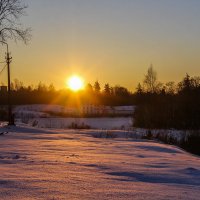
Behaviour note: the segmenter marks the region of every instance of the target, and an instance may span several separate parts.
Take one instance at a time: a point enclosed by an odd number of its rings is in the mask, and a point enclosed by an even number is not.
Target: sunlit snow
[[[110,139],[94,137],[96,132],[97,137],[102,130],[79,130],[43,129],[18,126],[11,128],[0,128],[0,132],[5,132],[0,137],[0,199],[4,200],[17,199],[15,200],[30,199],[46,199],[50,200],[71,199],[130,199],[186,199],[199,199],[200,192],[200,158],[187,153],[176,147],[154,142],[124,138],[120,138]]]

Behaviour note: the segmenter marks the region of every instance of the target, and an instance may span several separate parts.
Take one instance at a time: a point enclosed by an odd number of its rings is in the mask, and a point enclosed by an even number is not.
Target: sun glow
[[[75,76],[70,77],[67,82],[67,84],[68,88],[69,88],[73,91],[78,91],[84,88],[84,83],[81,77],[75,75]]]

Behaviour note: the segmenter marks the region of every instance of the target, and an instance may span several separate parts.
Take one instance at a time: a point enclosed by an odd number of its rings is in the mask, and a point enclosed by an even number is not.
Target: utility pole
[[[6,56],[7,67],[8,83],[8,125],[14,125],[14,118],[12,114],[12,110],[11,99],[11,91],[10,76],[10,65],[12,58],[12,56],[11,58],[8,50]]]
[[[12,58],[11,56],[10,58],[10,54],[8,48],[8,44],[6,42],[0,41],[1,43],[6,45],[7,47],[6,58],[7,68],[8,84],[8,125],[15,125],[14,121],[14,117],[12,113],[11,95],[11,89],[10,74],[10,65]]]

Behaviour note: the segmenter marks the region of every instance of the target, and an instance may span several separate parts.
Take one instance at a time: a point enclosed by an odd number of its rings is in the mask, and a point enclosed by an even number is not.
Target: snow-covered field
[[[94,129],[126,129],[126,130],[131,128],[133,124],[133,118],[131,117],[125,117],[105,118],[107,117],[101,118],[71,118],[69,117],[65,118],[57,117],[53,117],[48,114],[48,112],[58,113],[62,113],[64,114],[74,109],[71,108],[58,105],[23,105],[21,106],[16,106],[14,110],[15,115],[17,123],[18,122],[22,122],[31,126],[34,126],[40,128],[57,128],[59,129],[68,128],[75,124],[80,127],[85,126],[87,126]],[[133,110],[133,106],[119,106],[114,108],[117,110],[122,109],[126,111],[126,109],[132,107]]]
[[[176,147],[148,141],[123,138],[107,139],[93,137],[94,133],[98,134],[101,130],[82,130],[43,129],[18,126],[10,129],[0,128],[0,132],[9,132],[0,136],[0,200],[9,200],[38,199],[57,200],[64,199],[68,200],[79,199],[83,200],[86,199],[127,199],[136,200],[141,199],[164,200],[173,199],[198,200],[200,196],[200,158],[187,153]]]

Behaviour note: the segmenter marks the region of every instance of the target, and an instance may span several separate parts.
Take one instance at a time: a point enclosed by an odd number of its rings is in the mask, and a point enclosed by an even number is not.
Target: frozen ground
[[[79,199],[83,200],[86,199],[127,199],[136,200],[143,199],[162,200],[174,199],[197,200],[200,196],[200,158],[189,154],[181,150],[176,147],[143,140],[136,140],[123,138],[111,139],[95,138],[91,135],[96,131],[98,134],[98,130],[82,131],[79,130],[43,129],[24,127],[17,127],[10,129],[0,128],[0,132],[8,131],[8,134],[0,135],[0,200],[10,200],[37,199],[57,200],[64,199],[68,200]]]
[[[20,106],[16,106],[14,110],[15,116],[17,121],[22,122],[31,126],[35,126],[39,128],[62,128],[60,129],[71,127],[73,123],[74,124],[78,126],[88,126],[92,128],[99,129],[130,129],[130,127],[132,127],[133,122],[133,118],[131,117],[125,117],[105,118],[107,117],[101,118],[71,118],[69,117],[65,118],[57,117],[53,117],[48,114],[48,112],[58,113],[62,113],[64,114],[70,112],[74,109],[73,108],[56,105],[24,105]],[[135,106],[117,106],[115,107],[114,107],[116,111],[121,109],[125,111],[131,107],[133,113],[134,107]]]

